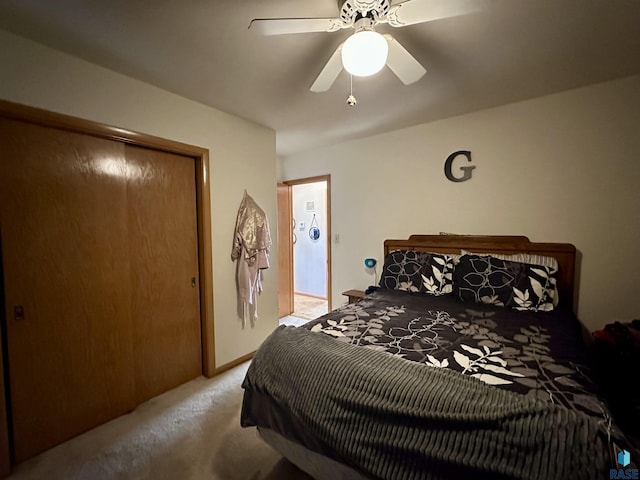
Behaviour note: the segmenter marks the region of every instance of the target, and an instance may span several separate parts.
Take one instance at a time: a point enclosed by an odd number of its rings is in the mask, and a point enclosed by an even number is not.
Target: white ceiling
[[[388,68],[370,78],[354,78],[353,90],[359,105],[350,108],[345,101],[349,91],[349,76],[343,71],[327,93],[311,93],[309,88],[332,53],[351,32],[315,33],[262,37],[247,29],[252,18],[293,17],[335,17],[338,13],[338,0],[66,0],[0,0],[0,27],[191,99],[273,128],[277,133],[277,150],[280,155],[379,133],[581,86],[640,73],[640,0],[494,0],[481,12],[396,29],[384,24],[376,30],[393,35],[428,71],[417,83],[405,87]],[[458,0],[425,0],[435,2],[454,2]]]

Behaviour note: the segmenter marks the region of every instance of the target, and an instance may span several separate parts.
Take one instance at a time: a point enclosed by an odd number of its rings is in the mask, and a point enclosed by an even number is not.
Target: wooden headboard
[[[384,240],[384,255],[396,250],[412,250],[459,254],[463,250],[480,253],[499,253],[503,254],[526,253],[554,257],[558,261],[559,269],[557,277],[560,304],[573,310],[577,293],[575,287],[576,255],[576,249],[574,245],[565,243],[533,243],[525,236],[486,236],[464,235],[412,235],[406,240]]]

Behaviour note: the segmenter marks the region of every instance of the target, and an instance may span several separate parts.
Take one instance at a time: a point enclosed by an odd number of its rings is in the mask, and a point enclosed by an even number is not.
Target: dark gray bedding
[[[514,318],[505,308],[467,304],[444,297],[431,297],[426,308],[423,295],[384,291],[330,313],[301,327],[279,327],[258,350],[242,386],[245,390],[241,422],[243,426],[259,426],[270,429],[314,451],[348,465],[370,477],[383,479],[474,478],[604,478],[612,466],[609,420],[605,405],[599,400],[586,375],[575,318],[552,314],[518,312]]]

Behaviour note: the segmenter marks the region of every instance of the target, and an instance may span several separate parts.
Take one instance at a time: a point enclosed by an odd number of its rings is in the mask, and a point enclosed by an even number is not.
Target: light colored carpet
[[[279,319],[279,324],[282,325],[294,326],[298,327],[305,324],[306,323],[310,321],[307,319],[293,316],[289,316],[283,317]]]
[[[242,394],[241,383],[248,367],[247,362],[212,379],[198,378],[141,405],[131,413],[118,418],[16,466],[9,480],[113,480],[147,479],[170,480],[312,480],[309,476],[284,459],[258,437],[255,428],[241,429],[239,422]]]

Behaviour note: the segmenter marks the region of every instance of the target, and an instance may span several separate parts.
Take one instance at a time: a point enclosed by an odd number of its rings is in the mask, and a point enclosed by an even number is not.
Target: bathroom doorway
[[[301,324],[327,313],[331,307],[330,240],[330,176],[322,176],[288,181],[278,186],[278,234],[280,262],[279,307],[281,323]]]

